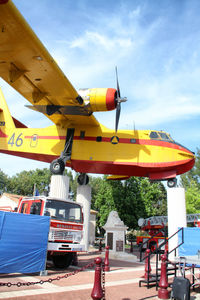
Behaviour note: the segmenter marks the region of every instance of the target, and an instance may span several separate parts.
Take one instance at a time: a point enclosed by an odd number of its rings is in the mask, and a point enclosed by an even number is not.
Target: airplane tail
[[[0,90],[0,128],[6,127],[4,126],[11,128],[15,128],[15,124],[13,119],[11,115],[5,99],[1,89]]]
[[[11,116],[10,112],[3,94],[1,88],[0,89],[0,129],[4,127],[11,128],[27,128],[27,126],[22,123],[18,120]]]

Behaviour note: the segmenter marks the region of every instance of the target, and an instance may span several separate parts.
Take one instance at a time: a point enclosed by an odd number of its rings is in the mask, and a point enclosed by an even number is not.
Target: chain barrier
[[[89,263],[83,267],[70,273],[66,273],[66,274],[51,278],[45,279],[47,280],[42,280],[34,282],[20,282],[14,283],[8,282],[6,283],[0,282],[0,286],[6,286],[8,287],[15,286],[19,287],[24,286],[29,286],[38,284],[51,283],[54,281],[60,280],[75,275],[80,272],[86,270],[86,269],[94,267],[94,263]]]
[[[105,264],[106,263],[102,262],[102,286],[103,296],[102,300],[105,300]]]

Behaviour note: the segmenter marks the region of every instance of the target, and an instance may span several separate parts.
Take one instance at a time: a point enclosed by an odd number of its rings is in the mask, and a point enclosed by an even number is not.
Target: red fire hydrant
[[[97,257],[94,261],[96,265],[95,270],[94,284],[93,289],[91,293],[91,296],[93,300],[101,300],[104,295],[103,292],[101,284],[101,269],[102,259],[99,257]]]
[[[158,298],[161,299],[169,299],[169,291],[167,290],[168,286],[167,269],[167,261],[166,263],[167,258],[166,254],[163,254],[161,257],[161,272],[159,285],[160,289],[158,291]]]
[[[104,268],[106,272],[110,271],[109,262],[109,246],[106,246],[105,255],[105,261],[104,262],[105,268]]]

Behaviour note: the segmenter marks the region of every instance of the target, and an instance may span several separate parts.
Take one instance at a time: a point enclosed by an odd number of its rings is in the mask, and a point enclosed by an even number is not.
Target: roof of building
[[[3,193],[1,197],[0,198],[0,202],[2,197],[2,199],[3,199],[7,198],[13,201],[18,205],[19,199],[23,196],[14,194],[7,193]]]

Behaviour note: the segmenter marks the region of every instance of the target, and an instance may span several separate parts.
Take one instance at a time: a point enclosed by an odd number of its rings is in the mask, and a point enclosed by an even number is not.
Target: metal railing
[[[176,251],[184,242],[184,232],[183,227],[181,227],[171,236],[167,239],[166,237],[165,240],[159,246],[158,248],[156,244],[156,249],[153,251],[150,250],[150,253],[142,258],[140,261],[142,261],[148,258],[148,273],[146,281],[148,289],[149,287],[149,283],[151,282],[155,282],[156,284],[156,290],[158,287],[158,283],[159,277],[158,270],[159,272],[158,263],[160,256],[161,248],[167,244],[170,239],[171,239],[181,231],[181,242],[174,248],[169,252],[167,252],[167,256],[174,251],[176,256]],[[150,269],[150,259],[152,254],[156,254],[156,269],[155,280],[152,280],[152,273],[151,275],[149,271]],[[145,244],[149,242],[153,237],[150,238],[142,244]],[[176,270],[175,271],[176,273]]]

